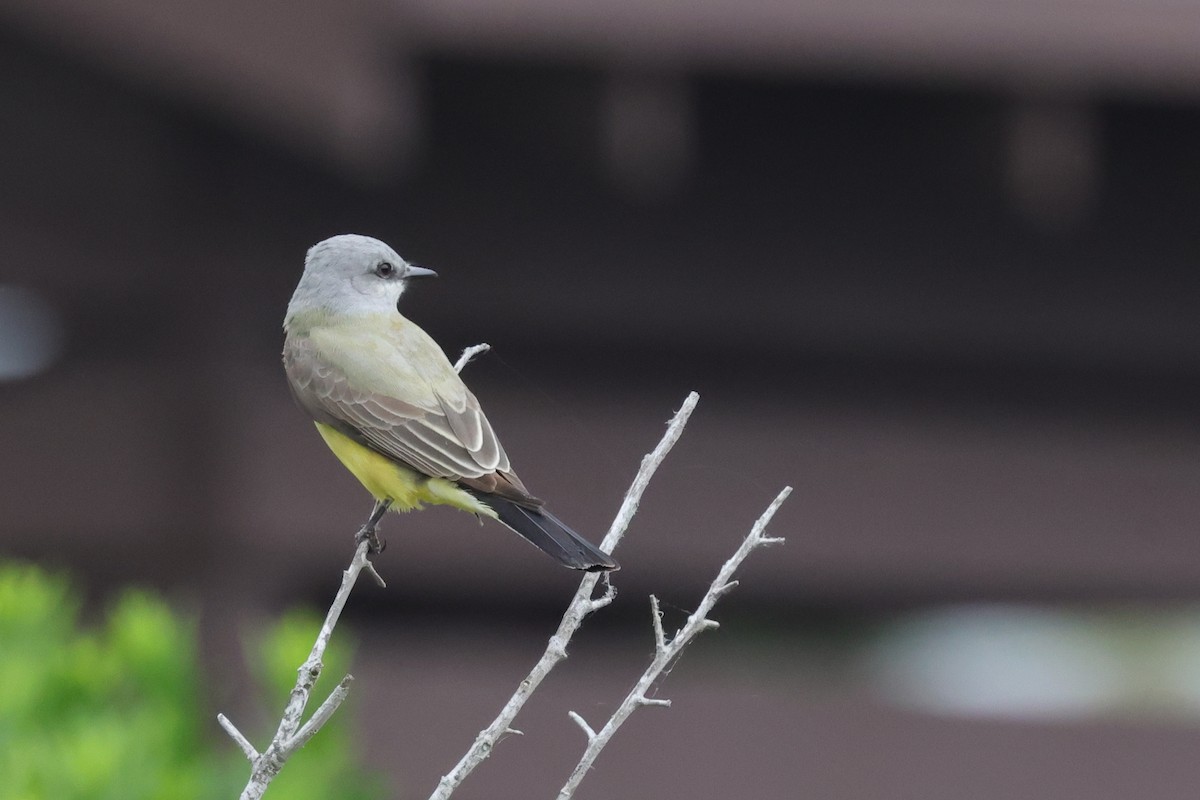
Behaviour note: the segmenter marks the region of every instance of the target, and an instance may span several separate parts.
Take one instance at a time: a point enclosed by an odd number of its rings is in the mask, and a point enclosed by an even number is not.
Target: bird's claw
[[[365,540],[368,544],[368,552],[373,555],[382,553],[386,546],[386,541],[379,533],[376,527],[372,526],[364,526],[355,534],[355,539],[356,543],[361,543]]]

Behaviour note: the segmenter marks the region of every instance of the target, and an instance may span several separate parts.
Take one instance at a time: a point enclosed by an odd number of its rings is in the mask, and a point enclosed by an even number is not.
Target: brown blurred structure
[[[685,661],[663,690],[681,702],[635,720],[587,783],[582,797],[1190,797],[1200,780],[1193,729],[1115,721],[1049,725],[927,718],[892,709],[814,672],[807,643],[840,626],[927,604],[975,600],[1096,602],[1192,600],[1200,590],[1200,5],[1161,3],[771,3],[331,2],[293,4],[9,0],[0,4],[0,284],[34,289],[66,326],[60,357],[44,373],[0,384],[0,554],[72,565],[98,590],[128,580],[165,587],[202,607],[223,702],[237,694],[237,625],[330,593],[370,502],[292,406],[278,362],[283,311],[309,245],[338,231],[374,234],[443,276],[410,292],[404,309],[452,352],[481,340],[496,348],[466,373],[530,488],[598,540],[643,454],[689,389],[703,396],[692,426],[656,481],[621,553],[620,601],[522,728],[542,734],[507,744],[463,797],[515,796],[557,788],[577,752],[567,707],[596,718],[632,680],[648,644],[647,592],[685,610],[779,487],[797,487],[772,531],[790,542],[751,563],[725,612],[736,620]],[[404,797],[427,793],[534,657],[575,581],[500,528],[440,509],[385,523],[391,546],[379,563],[393,588],[355,598],[362,635],[359,705],[374,762],[391,767]],[[492,549],[488,561],[462,561],[474,536]],[[435,720],[414,744],[416,719]]]

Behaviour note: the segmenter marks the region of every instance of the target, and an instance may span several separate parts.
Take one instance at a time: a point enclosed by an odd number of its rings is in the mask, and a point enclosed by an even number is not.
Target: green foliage
[[[94,630],[79,626],[80,601],[66,579],[27,565],[0,565],[0,800],[201,800],[237,797],[249,774],[249,766],[238,748],[217,728],[214,715],[202,702],[194,625],[172,612],[163,601],[145,592],[129,591],[121,596]],[[300,800],[335,797],[359,800],[382,796],[381,782],[358,766],[344,707],[301,752],[292,757],[267,796]],[[299,666],[306,656],[320,623],[310,615],[290,614],[264,637],[258,648],[261,684],[269,688],[263,707],[281,711]],[[326,672],[341,677],[348,654],[330,645]],[[274,730],[251,737],[262,747]],[[317,691],[313,707],[324,695]]]

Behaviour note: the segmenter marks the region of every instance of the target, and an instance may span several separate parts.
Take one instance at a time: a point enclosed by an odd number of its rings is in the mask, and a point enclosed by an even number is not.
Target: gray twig
[[[350,566],[344,571],[342,582],[308,657],[298,670],[298,676],[273,740],[262,753],[257,752],[246,737],[221,713],[217,721],[244,752],[252,766],[251,776],[241,795],[241,800],[255,800],[262,797],[270,783],[293,753],[302,746],[329,720],[348,694],[352,676],[346,675],[308,721],[301,725],[304,710],[323,668],[323,655],[347,600],[361,572],[367,571],[379,579],[368,557],[368,542],[363,541],[358,546]]]
[[[763,513],[735,553],[724,564],[697,608],[668,641],[664,633],[657,598],[650,596],[655,645],[655,654],[650,664],[607,722],[596,732],[573,710],[568,714],[587,733],[587,743],[583,754],[572,773],[558,794],[558,800],[569,800],[583,778],[591,768],[597,757],[627,718],[638,708],[644,706],[670,706],[670,700],[650,697],[647,694],[666,668],[676,660],[687,645],[704,630],[716,628],[718,624],[707,616],[721,596],[737,585],[732,576],[751,551],[759,547],[783,542],[784,538],[767,538],[763,534],[772,517],[791,492],[791,487],[785,487]]]
[[[461,370],[477,356],[487,352],[491,349],[490,345],[484,343],[480,343],[465,348],[459,358],[454,365],[455,371],[461,373]]]
[[[552,669],[567,656],[566,647],[572,636],[589,614],[609,604],[615,596],[615,591],[605,574],[605,589],[602,595],[593,597],[601,573],[589,573],[582,580],[555,633],[551,638],[542,656],[492,723],[479,733],[471,746],[452,770],[442,777],[429,800],[446,800],[475,768],[491,754],[504,732],[508,730],[525,703]],[[669,423],[667,430],[657,447],[643,458],[640,468],[617,514],[600,546],[605,552],[613,553],[638,508],[641,497],[654,473],[678,440],[700,396],[692,391]],[[576,721],[587,730],[586,723],[576,715]]]

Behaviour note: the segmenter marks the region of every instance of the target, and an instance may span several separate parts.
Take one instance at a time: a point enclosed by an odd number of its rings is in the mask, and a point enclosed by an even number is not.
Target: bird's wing
[[[338,341],[338,334],[287,337],[283,357],[286,372],[297,401],[318,421],[330,425],[373,450],[408,465],[426,475],[457,480],[476,490],[496,493],[527,504],[538,504],[512,472],[507,456],[473,394],[465,387],[435,342],[409,322],[410,329],[401,338],[355,334],[352,342]]]

